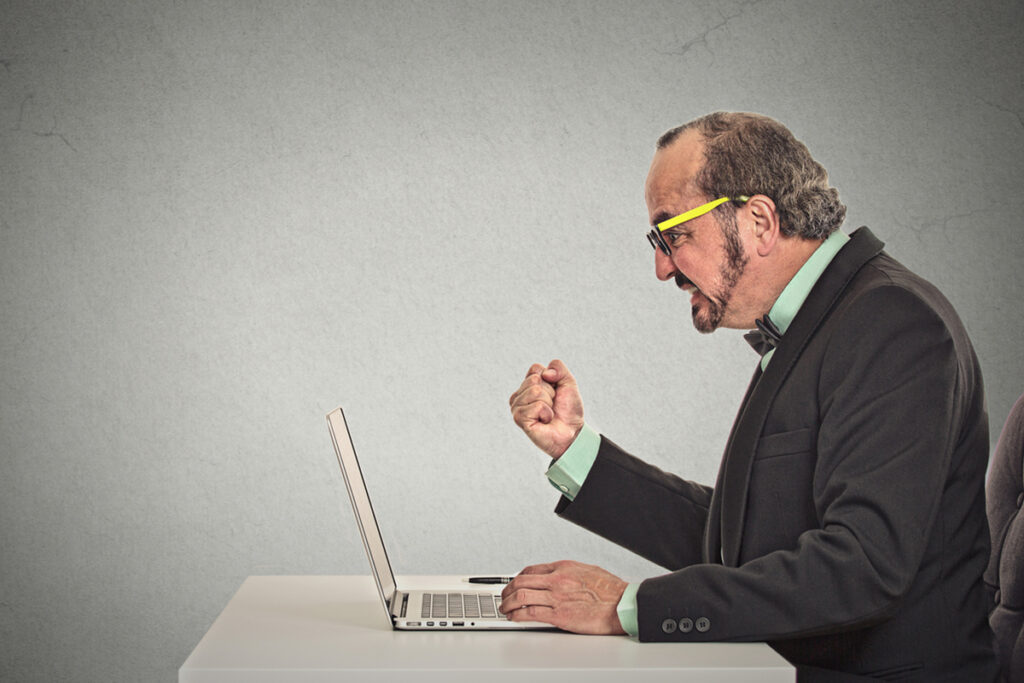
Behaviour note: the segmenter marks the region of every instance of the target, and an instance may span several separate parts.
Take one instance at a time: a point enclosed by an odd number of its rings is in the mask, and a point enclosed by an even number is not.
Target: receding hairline
[[[674,135],[663,144],[659,141],[645,184],[645,198],[650,188],[651,179],[656,168],[661,168],[661,173],[669,173],[679,170],[678,159],[674,156],[682,151],[675,149],[677,143],[682,143],[681,139],[688,129],[680,125],[679,129],[673,129]],[[694,160],[695,165],[688,176],[684,178],[676,178],[675,183],[681,190],[689,192],[699,192],[697,177],[706,163],[706,157],[707,139],[700,131],[695,129],[692,141],[696,147]]]
[[[668,131],[659,137],[656,144],[656,149],[661,150],[665,149],[673,144],[682,132],[690,127],[690,124],[684,124],[684,126],[679,126]]]
[[[660,136],[656,144],[656,149],[663,149],[672,145],[682,133],[692,129],[696,130],[701,137],[707,140],[712,132],[712,127],[726,123],[729,129],[734,129],[746,123],[762,122],[786,128],[780,122],[768,116],[751,112],[731,112],[717,111],[697,118],[667,131]]]

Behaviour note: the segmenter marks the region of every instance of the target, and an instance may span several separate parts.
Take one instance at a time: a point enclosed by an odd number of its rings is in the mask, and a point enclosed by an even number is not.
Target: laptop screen
[[[330,431],[339,462],[356,517],[364,545],[370,560],[375,579],[383,601],[388,608],[396,587],[394,577],[371,504],[344,415],[342,409],[338,408],[327,415]]]

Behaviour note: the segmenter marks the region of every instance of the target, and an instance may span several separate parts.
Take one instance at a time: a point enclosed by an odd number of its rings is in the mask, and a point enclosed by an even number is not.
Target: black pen
[[[512,577],[468,577],[468,583],[487,584],[508,584],[512,579]]]

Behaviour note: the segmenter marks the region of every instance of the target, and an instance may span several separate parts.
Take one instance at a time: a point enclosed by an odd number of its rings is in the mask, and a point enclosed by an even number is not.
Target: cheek
[[[676,253],[673,258],[673,261],[678,270],[682,273],[689,279],[699,286],[699,282],[703,280],[706,274],[704,269],[701,265],[701,261],[693,251],[694,250],[684,248]]]

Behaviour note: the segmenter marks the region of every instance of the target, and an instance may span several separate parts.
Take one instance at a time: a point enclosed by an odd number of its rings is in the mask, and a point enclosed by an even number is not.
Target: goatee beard
[[[719,274],[722,284],[715,296],[707,295],[680,272],[676,276],[677,285],[681,281],[692,284],[699,296],[707,302],[706,316],[702,314],[699,303],[691,306],[691,316],[695,329],[702,333],[711,333],[721,325],[734,290],[750,259],[744,253],[739,238],[738,228],[734,215],[729,215],[726,219],[718,221],[725,241],[726,260],[721,267]]]

